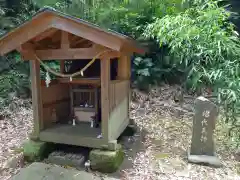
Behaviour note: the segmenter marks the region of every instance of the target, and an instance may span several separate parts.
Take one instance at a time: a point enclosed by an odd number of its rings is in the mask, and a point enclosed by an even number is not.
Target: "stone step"
[[[43,163],[35,162],[27,167],[20,170],[20,172],[11,179],[14,180],[118,180],[118,179],[110,177],[101,177],[84,171],[80,171],[73,169],[66,169],[62,167]]]
[[[87,155],[83,153],[70,153],[62,151],[55,151],[51,153],[45,161],[45,162],[62,166],[67,167],[67,166],[72,167],[79,169],[80,169],[84,168],[84,164],[86,160],[87,162]]]

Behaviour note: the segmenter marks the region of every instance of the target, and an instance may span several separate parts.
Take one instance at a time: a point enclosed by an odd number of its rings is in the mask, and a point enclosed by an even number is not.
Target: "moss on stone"
[[[30,140],[26,142],[23,147],[23,151],[24,159],[27,161],[32,162],[39,161],[46,157],[51,151],[53,146],[51,144],[44,142],[38,141],[34,141]]]
[[[91,167],[93,171],[94,170],[104,173],[112,173],[116,171],[122,163],[124,159],[124,154],[122,149],[120,145],[119,148],[115,151],[104,150],[96,149],[91,151],[89,157],[91,163]]]

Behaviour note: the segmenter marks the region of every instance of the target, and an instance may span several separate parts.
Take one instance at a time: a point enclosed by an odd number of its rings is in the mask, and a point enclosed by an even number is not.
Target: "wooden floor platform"
[[[93,148],[99,148],[104,144],[104,140],[102,138],[98,138],[98,137],[101,133],[101,129],[99,128],[91,128],[89,123],[80,123],[75,126],[66,124],[59,124],[55,125],[52,127],[44,130],[40,132],[40,139],[41,141],[57,143],[62,144],[72,145],[88,147]]]

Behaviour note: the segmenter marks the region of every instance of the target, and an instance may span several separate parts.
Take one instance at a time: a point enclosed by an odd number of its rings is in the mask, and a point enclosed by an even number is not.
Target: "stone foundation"
[[[50,144],[45,142],[29,140],[25,144],[24,142],[23,151],[24,159],[27,161],[32,162],[39,161],[45,158],[52,149],[53,145]]]
[[[124,154],[122,149],[120,145],[119,146],[116,151],[113,151],[97,149],[91,151],[89,157],[90,162],[91,166],[91,169],[97,171],[104,173],[111,173],[115,172],[119,168],[122,163],[124,159]]]

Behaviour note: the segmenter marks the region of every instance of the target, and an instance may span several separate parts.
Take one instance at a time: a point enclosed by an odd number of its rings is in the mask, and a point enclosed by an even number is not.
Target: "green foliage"
[[[6,15],[5,11],[1,6],[0,8],[0,35],[6,32],[6,30],[13,27],[14,26],[13,21],[11,17],[6,17]]]
[[[172,14],[177,13],[181,11],[183,7],[182,6],[181,0],[140,0],[142,1],[136,0],[73,0],[69,1],[59,0],[61,1],[52,0],[48,1],[44,0],[34,0],[37,6],[42,7],[46,5],[49,5],[59,10],[80,18],[84,19],[97,24],[103,27],[110,28],[122,33],[124,33],[136,38],[140,37],[145,27],[149,22],[153,22],[154,17],[162,17],[167,14]]]
[[[150,72],[153,66],[153,64],[152,59],[148,58],[136,57],[133,61],[133,76],[134,82],[138,87],[142,89],[146,89],[147,87],[146,85],[150,82],[151,78],[151,72]]]
[[[143,40],[148,44],[150,51],[146,56],[134,56],[132,66],[133,81],[139,87],[143,89],[147,89],[149,84],[157,84],[163,81],[170,83],[183,82],[186,87],[196,92],[203,87],[210,87],[214,93],[218,94],[220,103],[224,106],[226,118],[226,122],[230,123],[230,129],[235,138],[240,138],[236,133],[239,129],[240,123],[238,119],[240,98],[239,81],[240,77],[239,70],[240,63],[239,61],[240,53],[239,38],[234,26],[228,21],[232,14],[221,7],[226,2],[215,0],[112,0],[33,0],[25,1],[21,0],[19,1],[2,1],[4,2],[0,9],[0,34],[1,34],[20,24],[24,21],[30,18],[33,13],[43,6],[51,6],[59,10],[97,24],[102,27],[109,28],[130,36],[139,40]],[[7,72],[1,73],[0,81],[3,86],[0,86],[1,93],[1,97],[7,97],[8,92],[15,91],[25,83],[29,85],[29,72],[28,65],[18,62],[19,57],[15,54],[9,58],[12,63],[19,63],[17,67]],[[54,61],[48,63],[54,69],[59,70],[59,65]],[[46,71],[41,69],[42,78],[45,79]]]
[[[239,81],[240,77],[239,69],[240,65],[240,47],[238,34],[234,29],[234,25],[228,21],[230,13],[223,8],[218,6],[218,2],[210,2],[206,3],[198,3],[201,5],[191,7],[184,12],[174,15],[167,15],[161,19],[159,18],[153,23],[148,25],[144,35],[149,38],[156,38],[160,46],[164,45],[168,45],[170,49],[170,53],[177,59],[182,70],[186,70],[186,85],[195,90],[203,86],[212,87],[215,92],[219,94],[219,102],[224,104],[227,117],[229,123],[231,122],[231,129],[238,128],[235,130],[239,130],[240,121],[235,117],[238,116],[240,104],[240,93],[239,89],[240,85]]]
[[[28,63],[25,63],[19,62],[13,65],[15,66],[10,69],[4,69],[6,70],[0,72],[1,73],[0,80],[0,108],[2,108],[6,105],[11,101],[11,93],[13,93],[18,96],[23,97],[30,96],[30,92],[29,67]]]
[[[136,0],[88,0],[82,1],[76,0],[68,1],[59,1],[52,6],[59,10],[97,24],[103,27],[112,29],[140,40],[145,38],[142,35],[147,25],[148,24],[153,22],[156,17],[160,18],[168,14],[176,14],[184,10],[184,5],[182,4],[182,0],[140,0],[142,1]],[[134,80],[137,85],[142,85],[146,87],[150,84],[154,83],[159,82],[163,79],[169,81],[169,77],[173,78],[175,74],[178,75],[176,68],[168,63],[170,57],[165,58],[163,53],[167,52],[164,48],[159,50],[159,47],[156,46],[154,41],[150,41],[155,45],[150,45],[151,52],[146,56],[141,58],[146,59],[152,59],[152,67],[145,67],[142,63],[140,67],[133,62],[133,74]],[[35,0],[38,4],[38,6],[45,6],[44,2],[41,0]],[[55,0],[52,0],[47,3],[54,4]]]
[[[20,57],[18,53],[14,52],[5,57],[1,57],[0,60],[1,67],[0,68],[0,106],[2,107],[7,104],[11,101],[11,97],[8,96],[12,93],[18,96],[25,97],[30,95],[29,64],[28,62],[23,62]],[[34,12],[33,7],[29,6],[25,4],[20,1],[4,1],[6,2],[1,4],[0,13],[0,35],[5,33],[29,18]]]

